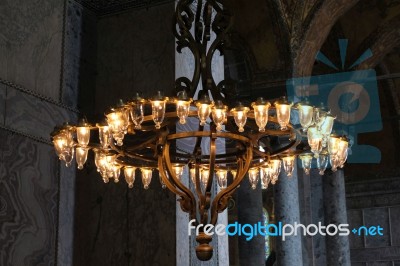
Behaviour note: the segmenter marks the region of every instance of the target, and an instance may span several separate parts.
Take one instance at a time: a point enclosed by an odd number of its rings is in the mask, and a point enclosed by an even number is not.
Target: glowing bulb
[[[275,103],[277,118],[277,119],[282,131],[287,130],[287,125],[289,124],[290,118],[290,113],[292,104],[287,103],[286,100],[276,101]]]
[[[120,182],[119,181],[121,165],[118,164],[114,162],[115,163],[111,166],[112,168],[113,176],[115,184],[116,183]]]
[[[103,149],[107,149],[109,146],[111,138],[111,134],[110,131],[109,126],[106,125],[106,123],[99,123],[95,125],[98,127],[99,131],[99,140],[101,145]]]
[[[198,110],[198,117],[200,121],[200,125],[203,126],[205,125],[206,121],[209,117],[211,112],[212,105],[213,105],[209,98],[210,97],[206,94],[203,94],[200,100],[196,102],[196,106]]]
[[[74,150],[75,152],[74,146],[75,144],[73,140],[71,128],[70,126],[66,125],[63,129],[59,130],[57,134],[52,137],[52,139],[56,153],[58,156],[60,160],[64,161],[67,167],[69,167],[70,166],[74,156]]]
[[[306,175],[309,175],[310,173],[311,165],[313,157],[311,153],[306,152],[299,155],[299,157],[302,163],[302,166]]]
[[[90,127],[86,122],[85,120],[82,120],[81,124],[76,127],[77,139],[80,146],[85,147],[89,144],[90,138]]]
[[[166,103],[168,100],[168,98],[162,96],[160,91],[158,91],[156,96],[151,100],[152,110],[152,117],[155,124],[156,129],[160,129],[161,127],[161,123],[163,122],[165,114],[166,108]]]
[[[246,123],[247,119],[247,114],[250,108],[243,106],[240,102],[239,105],[232,109],[231,112],[233,114],[235,122],[239,129],[237,130],[240,132],[244,132],[244,127]]]
[[[328,165],[329,159],[329,155],[327,151],[325,150],[323,150],[316,159],[317,163],[317,167],[319,171],[319,175],[324,175],[324,173]]]
[[[218,169],[220,170],[217,170],[216,175],[217,175],[218,183],[221,189],[222,188],[226,188],[227,186],[227,171],[222,169]]]
[[[203,186],[204,190],[207,186],[207,185],[210,173],[209,169],[202,169],[201,172],[201,182]]]
[[[182,176],[183,172],[183,167],[184,169],[183,165],[181,165],[177,164],[173,166],[173,169],[175,173],[176,177],[176,178],[180,180]]]
[[[311,151],[311,153],[312,151],[317,158],[319,156],[317,155],[321,152],[322,148],[322,139],[323,137],[317,127],[313,126],[312,126],[310,127],[309,127],[307,132],[308,144],[310,145]]]
[[[295,160],[296,156],[294,155],[287,155],[283,157],[282,156],[283,167],[285,171],[285,174],[289,177],[291,177],[294,170],[295,164]]]
[[[144,186],[144,189],[148,189],[151,182],[152,176],[152,169],[148,168],[141,168],[140,171],[141,169],[142,177],[142,182]]]
[[[338,166],[341,168],[343,168],[345,162],[346,162],[348,154],[348,141],[344,139],[341,139],[339,143],[339,147],[337,155],[338,157]]]
[[[335,135],[331,135],[329,139],[328,146],[329,155],[332,157],[332,156],[336,156],[339,150],[339,144],[341,140],[340,137],[339,137]]]
[[[124,168],[124,172],[125,180],[128,185],[129,188],[133,188],[133,186],[135,179],[135,174],[136,168],[134,167],[129,166],[125,166]]]
[[[79,169],[83,169],[83,165],[84,165],[87,159],[88,151],[89,149],[85,147],[76,147],[76,161],[78,165],[77,168]]]
[[[135,129],[140,130],[141,128],[141,124],[144,120],[144,106],[143,102],[139,101],[136,101],[132,106],[132,107],[130,110],[130,115]]]
[[[122,146],[123,144],[124,133],[126,129],[125,130],[125,126],[126,122],[125,123],[126,116],[123,110],[121,109],[112,109],[110,113],[106,114],[106,117],[108,125],[113,137],[117,143],[118,146]]]
[[[252,103],[252,106],[254,110],[254,116],[255,120],[260,132],[265,132],[265,126],[267,125],[268,121],[268,113],[270,105],[270,103],[265,101],[264,99],[260,97],[260,98],[257,99],[257,101]]]
[[[300,123],[302,127],[304,132],[306,132],[308,128],[309,127],[311,126],[313,119],[313,107],[305,103],[306,104],[299,104],[298,107],[299,113],[299,117]]]
[[[253,190],[256,189],[259,178],[259,169],[257,168],[250,168],[248,171],[249,180],[251,187]]]
[[[221,131],[222,129],[222,125],[225,123],[226,119],[227,110],[227,106],[223,105],[221,101],[217,101],[216,105],[212,108],[212,117],[218,131]]]

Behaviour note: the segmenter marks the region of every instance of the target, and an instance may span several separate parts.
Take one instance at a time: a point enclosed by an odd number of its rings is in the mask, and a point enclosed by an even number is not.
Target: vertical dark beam
[[[342,224],[347,224],[347,213],[346,206],[345,187],[343,170],[339,170],[335,172],[327,171],[323,178],[323,186],[325,218],[325,225],[333,224],[337,225]],[[343,266],[351,265],[350,261],[349,236],[340,236],[337,234],[333,236],[326,236],[326,261],[328,266]]]
[[[261,187],[259,182],[256,189],[254,191],[251,187],[247,175],[243,180],[237,192],[238,223],[242,225],[247,224],[253,225],[263,221],[263,211]],[[240,265],[261,265],[265,264],[265,255],[264,249],[265,241],[264,237],[260,235],[254,236],[251,240],[247,241],[245,236],[243,235],[238,237],[239,251],[239,257]]]

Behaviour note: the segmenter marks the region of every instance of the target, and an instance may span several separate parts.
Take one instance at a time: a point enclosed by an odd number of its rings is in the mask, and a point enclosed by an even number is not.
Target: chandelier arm
[[[211,224],[215,225],[217,221],[218,215],[221,212],[226,209],[228,201],[231,196],[235,191],[244,178],[250,166],[252,159],[253,153],[253,149],[248,145],[246,157],[244,159],[244,165],[242,159],[239,160],[240,165],[237,173],[237,177],[233,181],[228,187],[220,191],[215,197],[212,203],[211,212]]]
[[[178,92],[184,90],[188,92],[192,98],[195,93],[199,82],[201,73],[200,66],[201,61],[200,50],[199,46],[191,32],[191,29],[193,24],[194,16],[190,6],[194,1],[192,0],[180,0],[177,4],[174,18],[173,23],[173,30],[177,45],[176,49],[180,54],[183,48],[188,48],[193,55],[194,61],[194,70],[193,75],[191,81],[185,77],[178,78],[175,82],[175,90]],[[180,29],[178,33],[177,27]],[[183,13],[185,15],[183,18]]]
[[[196,225],[197,223],[197,218],[195,214],[195,208],[193,208],[193,203],[190,197],[185,193],[180,190],[176,189],[176,187],[171,183],[169,179],[166,175],[166,171],[169,169],[165,169],[164,164],[164,162],[161,156],[160,156],[158,160],[159,173],[164,183],[170,191],[179,196],[180,198],[179,200],[182,211],[189,213],[191,220],[194,219],[196,220]]]
[[[193,220],[196,216],[196,203],[195,198],[192,192],[185,186],[184,186],[176,176],[174,171],[172,171],[172,167],[169,154],[170,145],[168,141],[166,141],[164,147],[163,146],[162,158],[164,158],[164,164],[165,162],[167,172],[169,177],[172,179],[176,186],[180,190],[186,195],[184,204],[186,208],[186,206],[190,206],[190,216],[191,216]],[[162,168],[164,169],[163,165]]]

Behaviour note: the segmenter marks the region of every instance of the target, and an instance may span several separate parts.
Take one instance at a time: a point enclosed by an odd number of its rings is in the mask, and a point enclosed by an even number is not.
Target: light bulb
[[[190,168],[189,171],[190,178],[192,182],[193,183],[195,188],[196,188],[196,170],[193,166],[193,168]]]
[[[142,177],[142,182],[144,186],[144,189],[148,189],[151,182],[152,176],[152,169],[148,168],[141,168],[140,171],[141,169]]]
[[[125,123],[125,119],[126,117],[124,111],[121,109],[112,109],[107,115],[106,113],[107,122],[109,126],[109,130],[111,131],[113,137],[117,143],[118,147],[123,145],[123,141],[125,128],[124,129]]]
[[[114,162],[114,164],[112,165],[112,169],[114,181],[116,183],[120,182],[119,181],[120,173],[121,169],[121,165],[118,164]]]
[[[300,104],[302,103],[298,104],[299,117],[300,123],[302,127],[304,132],[307,132],[308,127],[310,127],[312,123],[313,119],[313,106],[310,105],[306,103]]]
[[[87,159],[88,151],[89,149],[85,147],[81,147],[80,146],[76,147],[76,161],[78,165],[77,168],[79,169],[83,169],[83,165],[84,165]]]
[[[282,157],[283,167],[285,171],[285,174],[289,177],[291,177],[294,170],[295,164],[295,160],[296,156],[294,155],[284,155],[286,156]]]
[[[198,111],[198,117],[200,121],[200,125],[203,126],[205,125],[206,121],[209,117],[211,112],[212,105],[213,105],[208,95],[207,94],[203,94],[200,99],[200,100],[196,102],[196,106]]]
[[[73,140],[71,127],[68,125],[66,125],[62,128],[55,132],[57,133],[52,137],[52,139],[56,153],[58,156],[60,160],[64,161],[67,167],[69,167],[70,166],[74,156],[74,150],[75,152],[74,146],[75,144]]]
[[[322,148],[322,140],[323,136],[322,135],[316,126],[312,126],[308,128],[307,132],[308,144],[310,145],[311,151],[311,153],[312,151],[317,158],[319,156],[317,155],[321,152]]]
[[[255,120],[260,132],[265,132],[265,128],[268,122],[268,113],[270,105],[270,103],[265,101],[262,97],[261,97],[257,99],[257,101],[252,103],[252,106],[254,110],[254,116]]]
[[[179,123],[181,124],[185,124],[186,122],[186,118],[188,117],[190,109],[190,105],[192,101],[192,99],[188,97],[186,91],[182,91],[178,93],[178,96],[176,100],[175,98],[176,109],[177,115],[179,119]]]
[[[285,100],[287,99],[282,99],[282,100],[275,102],[276,111],[277,117],[277,119],[282,131],[288,130],[287,129],[287,125],[289,124],[290,118],[290,113],[292,104],[290,104]]]
[[[319,175],[324,175],[324,173],[328,165],[329,159],[329,155],[327,151],[325,150],[323,150],[316,159],[317,163],[317,167],[319,171]]]
[[[244,132],[244,127],[246,123],[247,119],[247,114],[249,110],[249,108],[244,106],[240,103],[237,106],[231,110],[232,115],[233,114],[235,122],[239,129],[237,130],[240,132]]]
[[[182,176],[183,172],[183,170],[184,166],[182,165],[177,164],[173,166],[173,169],[175,173],[176,177],[176,178],[180,180]]]
[[[332,134],[329,138],[328,147],[329,154],[332,158],[332,156],[336,156],[339,150],[339,144],[341,140],[339,136],[333,135]]]
[[[221,189],[222,188],[226,188],[227,186],[227,170],[219,169],[218,171],[217,169],[216,176],[217,174],[218,183]]]
[[[76,127],[77,139],[80,146],[85,147],[89,144],[90,138],[90,126],[87,122],[86,119],[82,119]]]
[[[213,122],[215,123],[216,127],[217,130],[220,131],[222,130],[222,125],[225,123],[226,119],[227,110],[227,106],[223,105],[224,104],[220,101],[217,101],[215,105],[212,109],[212,114]]]
[[[251,187],[253,190],[256,189],[259,178],[259,169],[257,168],[250,168],[248,171],[249,180]]]
[[[144,103],[145,103],[144,99],[142,99],[139,93],[136,93],[134,98],[132,101],[130,111],[130,115],[135,129],[140,130],[141,128],[141,124],[144,120]]]
[[[161,123],[163,122],[165,114],[166,108],[166,100],[167,102],[168,98],[162,96],[160,91],[158,91],[156,96],[151,100],[152,110],[152,117],[155,124],[156,129],[160,129],[161,127]]]
[[[128,185],[129,188],[133,188],[133,186],[135,179],[135,174],[136,168],[134,167],[129,166],[125,166],[124,168],[124,172],[125,180]]]
[[[339,147],[337,155],[338,159],[338,166],[341,168],[343,168],[345,162],[346,162],[348,154],[348,141],[345,139],[341,139],[339,143]]]
[[[109,127],[104,121],[103,123],[99,123],[95,125],[99,128],[99,140],[101,145],[103,149],[107,149],[109,146],[111,138],[111,135]]]
[[[313,154],[308,152],[307,152],[300,154],[299,157],[302,163],[302,166],[306,175],[309,175],[310,173],[311,165],[313,157]]]
[[[210,173],[209,169],[202,169],[201,172],[201,182],[203,186],[204,189],[206,189]]]

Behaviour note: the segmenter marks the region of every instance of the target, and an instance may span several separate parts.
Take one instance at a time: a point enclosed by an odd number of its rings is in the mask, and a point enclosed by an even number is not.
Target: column
[[[297,166],[293,172],[292,177],[287,176],[282,169],[279,179],[274,188],[275,210],[275,219],[277,223],[280,222],[283,224],[294,224],[294,222],[300,223],[299,197],[298,190],[298,183]],[[301,235],[286,237],[285,242],[278,236],[276,240],[277,265],[282,266],[303,265],[302,252],[302,243]]]
[[[240,187],[237,191],[237,198],[238,220],[238,224],[256,224],[259,222],[263,223],[263,215],[262,194],[261,187],[259,182],[256,189],[254,191],[251,187],[247,175],[241,183]],[[240,265],[261,265],[265,264],[265,254],[264,250],[265,240],[264,236],[258,235],[247,241],[245,236],[238,236],[239,255]]]
[[[337,225],[342,224],[347,224],[347,217],[346,204],[345,191],[344,174],[342,169],[335,172],[327,171],[323,177],[323,196],[325,215],[325,225],[333,224]],[[351,265],[350,260],[350,253],[348,236],[339,236],[338,234],[333,236],[326,236],[326,261],[328,266],[338,266]]]

